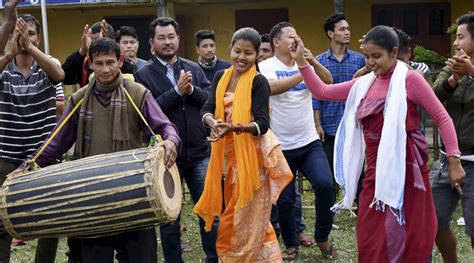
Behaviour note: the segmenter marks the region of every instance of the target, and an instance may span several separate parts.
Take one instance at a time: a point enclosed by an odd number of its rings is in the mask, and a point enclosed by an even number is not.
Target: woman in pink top
[[[355,79],[347,82],[331,85],[327,85],[317,76],[304,58],[304,44],[297,36],[289,49],[299,66],[306,85],[318,100],[330,100],[347,101],[345,115],[351,115],[355,121],[355,130],[362,129],[361,137],[365,143],[365,157],[367,164],[366,174],[360,196],[357,229],[357,237],[359,262],[426,262],[431,254],[437,229],[437,225],[428,174],[428,146],[423,136],[418,129],[420,120],[417,108],[423,107],[439,128],[447,152],[450,170],[449,174],[453,186],[459,191],[465,174],[460,164],[456,133],[451,119],[429,85],[420,74],[413,70],[402,70],[403,62],[397,60],[398,46],[398,37],[390,27],[378,26],[371,29],[366,36],[363,45],[363,52],[366,58],[366,65],[373,71],[371,82]],[[389,115],[390,100],[398,101],[396,98],[390,98],[386,95],[397,93],[395,85],[389,92],[392,74],[394,79],[393,83],[400,83],[406,87],[406,102],[398,97],[406,112],[405,122],[401,121],[406,132],[385,131],[387,135],[402,134],[401,138],[406,138],[406,153],[404,144],[402,154],[396,151],[378,153],[378,148],[385,149],[387,140],[382,140],[384,119],[389,119],[385,126],[393,126],[394,116],[403,116],[395,110]],[[399,206],[393,206],[377,197],[379,187],[395,182],[402,186]],[[404,179],[387,176],[393,168],[400,168],[389,163],[390,167],[376,167],[378,161],[404,158],[402,172]],[[352,103],[354,111],[352,113],[347,109],[353,86],[358,88],[365,82],[367,91]],[[347,170],[341,169],[335,172],[339,182],[346,180],[347,186]],[[379,196],[390,195],[393,188],[385,187]],[[335,156],[342,153],[336,149]],[[342,138],[351,137],[343,133]],[[340,127],[338,133],[346,128]],[[345,175],[338,174],[342,170]]]

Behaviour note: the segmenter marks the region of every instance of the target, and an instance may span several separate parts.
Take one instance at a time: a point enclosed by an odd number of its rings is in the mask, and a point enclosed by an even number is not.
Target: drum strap
[[[39,150],[31,161],[34,170],[39,169],[40,167],[36,162],[36,160],[59,132],[60,132],[63,127],[69,120],[77,110],[82,104],[84,99],[82,98],[75,106],[72,110],[66,117],[59,126],[52,134]]]
[[[124,89],[124,92],[127,97],[131,103],[133,107],[136,111],[137,113],[140,117],[143,122],[147,127],[152,135],[153,135],[150,141],[150,146],[154,146],[154,145],[157,139],[159,143],[160,142],[163,140],[159,134],[157,136],[154,132],[146,120],[141,112],[132,99],[130,95],[126,89]]]

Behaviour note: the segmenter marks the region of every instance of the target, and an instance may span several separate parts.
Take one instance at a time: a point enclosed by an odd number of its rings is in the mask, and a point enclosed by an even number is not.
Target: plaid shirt
[[[357,52],[347,49],[346,48],[345,54],[341,62],[336,59],[331,49],[327,49],[329,50],[317,56],[316,59],[331,72],[333,79],[333,83],[339,83],[351,80],[356,71],[365,66],[365,60],[364,56]],[[319,101],[313,98],[313,110],[320,110],[321,122],[325,134],[333,136],[335,135],[340,121],[344,112],[345,104],[344,102],[330,101]]]

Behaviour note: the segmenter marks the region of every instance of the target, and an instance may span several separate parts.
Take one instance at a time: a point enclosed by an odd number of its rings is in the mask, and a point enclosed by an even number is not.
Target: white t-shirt
[[[312,96],[305,84],[301,82],[286,92],[276,95],[270,97],[271,116],[270,121],[271,128],[281,143],[282,150],[291,150],[300,148],[307,145],[312,142],[319,139],[319,137],[316,131],[313,117]],[[259,63],[260,72],[268,79],[282,79],[300,73],[296,63],[291,67],[287,66],[275,57],[273,57]]]

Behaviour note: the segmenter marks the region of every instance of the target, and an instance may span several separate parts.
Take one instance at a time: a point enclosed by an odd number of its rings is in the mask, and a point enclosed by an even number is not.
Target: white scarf
[[[405,63],[398,61],[391,78],[384,108],[384,122],[379,146],[377,154],[376,171],[376,180],[374,202],[370,205],[376,204],[376,210],[385,211],[385,204],[396,210],[392,210],[400,224],[404,224],[402,211],[406,169],[406,142],[407,136],[405,127],[406,123],[407,108],[406,77],[408,69]],[[361,101],[366,95],[376,76],[373,72],[358,79],[353,86],[346,101],[345,111],[336,134],[334,153],[335,157],[334,168],[336,181],[344,188],[344,199],[333,207],[334,212],[343,208],[351,208],[356,195],[359,177],[363,167],[365,147],[362,124],[356,120],[356,111]]]

